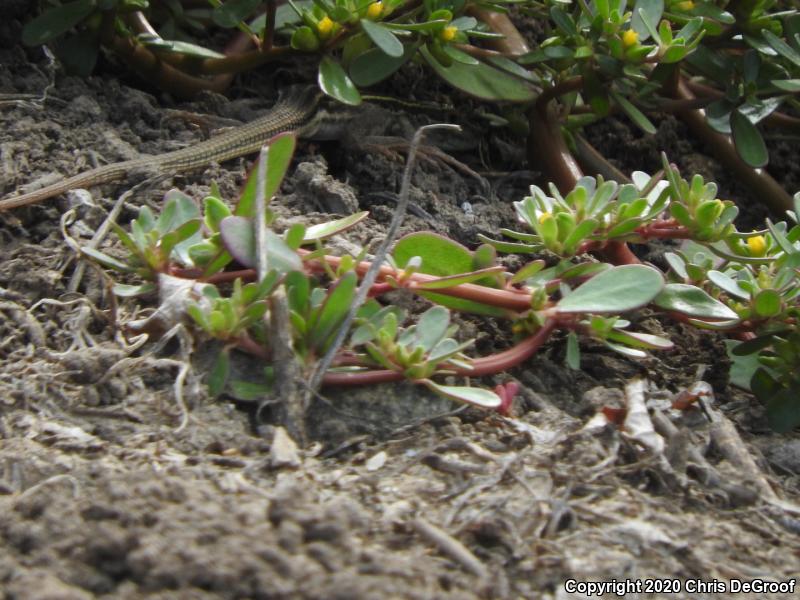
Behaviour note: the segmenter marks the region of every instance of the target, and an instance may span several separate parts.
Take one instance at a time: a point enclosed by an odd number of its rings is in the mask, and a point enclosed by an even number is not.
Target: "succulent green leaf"
[[[418,256],[422,258],[422,266],[419,272],[440,276],[446,276],[470,273],[473,269],[473,257],[471,252],[464,246],[450,239],[435,233],[425,232],[420,232],[406,235],[396,243],[393,253],[395,263],[403,268],[413,256]]]
[[[319,48],[320,44],[319,38],[312,28],[306,25],[302,25],[293,31],[290,41],[290,45],[292,49],[307,52],[314,52]]]
[[[225,268],[233,259],[229,252],[225,251],[222,251],[212,260],[205,266],[204,277],[209,277]]]
[[[632,12],[631,27],[638,34],[641,41],[644,41],[651,37],[651,33],[656,30],[663,14],[664,6],[663,0],[636,0]]]
[[[755,168],[759,168],[763,167],[767,164],[769,157],[765,142],[757,128],[741,111],[737,109],[731,112],[730,119],[731,130],[734,143],[738,153],[743,160],[749,165]]]
[[[434,348],[445,335],[450,324],[450,314],[448,310],[441,306],[433,306],[421,315],[416,328],[416,345],[422,346],[427,352]]]
[[[362,100],[360,93],[341,65],[329,56],[324,56],[320,62],[318,76],[318,81],[320,89],[326,94],[342,103],[354,106],[361,104]]]
[[[666,285],[654,300],[654,304],[663,309],[678,312],[686,315],[703,319],[724,320],[738,320],[738,314],[721,302],[708,295],[705,291],[693,285],[675,283]]]
[[[540,259],[528,263],[517,271],[511,278],[510,283],[515,284],[524,282],[535,275],[544,268],[546,264],[545,261]]]
[[[611,90],[611,94],[615,101],[637,127],[646,133],[651,134],[655,134],[657,130],[650,120],[633,104],[626,98],[614,90]]]
[[[204,199],[204,221],[206,226],[211,232],[219,232],[219,224],[222,219],[232,214],[231,210],[219,197],[209,196]]]
[[[351,346],[355,346],[362,345],[375,339],[378,330],[383,329],[387,318],[390,313],[393,315],[391,323],[394,323],[394,330],[390,337],[394,338],[396,331],[396,324],[405,319],[405,311],[399,307],[390,305],[382,308],[376,313],[371,316],[366,322],[359,326],[353,331],[350,341]]]
[[[417,52],[417,45],[410,44],[405,46],[403,52],[400,57],[394,57],[387,54],[379,48],[373,48],[359,55],[350,63],[349,70],[350,79],[358,86],[365,87],[373,85],[391,76]]]
[[[655,335],[638,332],[631,332],[614,329],[608,335],[608,339],[617,342],[633,347],[658,350],[667,350],[673,348],[674,344],[668,339]]]
[[[700,228],[707,228],[713,225],[717,217],[724,208],[715,200],[707,200],[699,204],[695,211],[695,221],[699,229]]]
[[[285,232],[284,237],[286,243],[289,248],[296,251],[303,243],[306,229],[302,223],[295,223]]]
[[[176,229],[188,221],[200,218],[200,213],[198,207],[190,197],[177,189],[171,189],[164,196],[165,205],[158,218],[155,224],[156,230],[162,235],[167,233]]]
[[[435,18],[422,23],[392,23],[384,22],[383,24],[386,28],[395,30],[415,32],[432,33],[439,30],[450,22],[449,19],[439,18]]]
[[[404,51],[403,45],[391,30],[385,27],[381,24],[367,19],[362,19],[360,22],[364,31],[380,50],[390,57],[399,58],[403,57]]]
[[[262,2],[262,0],[227,0],[224,4],[215,8],[212,12],[212,20],[221,27],[226,28],[231,28],[235,27],[241,22],[245,21]]]
[[[661,64],[669,64],[676,63],[684,59],[689,52],[689,48],[683,45],[677,44],[670,46],[663,54],[659,62]]]
[[[352,214],[346,217],[306,227],[303,243],[308,243],[327,238],[347,230],[363,220],[370,214],[367,210]]]
[[[692,13],[697,16],[708,17],[721,23],[727,25],[733,25],[736,21],[735,17],[729,12],[717,6],[712,2],[701,1],[696,3]],[[688,39],[689,36],[685,34],[681,30],[681,35],[685,35]]]
[[[327,349],[330,339],[347,314],[353,301],[357,282],[356,273],[348,272],[338,280],[330,290],[318,313],[317,317],[311,324],[309,335],[309,341],[311,346],[321,353]]]
[[[784,80],[775,80],[771,81],[772,85],[783,91],[786,91],[792,93],[800,92],[800,79],[786,79]]]
[[[624,236],[636,230],[642,223],[642,219],[637,217],[625,220],[617,224],[609,230],[608,234],[606,235],[607,239],[612,239]]]
[[[568,367],[574,370],[580,370],[580,348],[577,335],[572,331],[570,331],[567,337],[567,344],[565,360]]]
[[[669,21],[665,19],[660,21],[658,28],[658,32],[663,45],[668,46],[672,45],[673,38],[671,26]]]
[[[55,54],[62,64],[66,72],[81,77],[88,77],[94,69],[99,55],[100,45],[99,35],[94,32],[79,31],[75,33],[69,33],[51,43]]]
[[[478,239],[483,242],[492,245],[497,251],[507,253],[532,254],[540,251],[542,247],[541,243],[529,244],[507,242],[500,240],[494,240],[482,234],[478,234]]]
[[[769,45],[782,56],[792,62],[795,67],[800,67],[800,54],[793,48],[783,40],[767,29],[763,29],[761,33]]]
[[[144,43],[149,46],[152,42],[156,47],[158,51],[165,52],[204,59],[218,59],[225,58],[224,54],[212,50],[200,45],[178,40],[164,40],[160,39]]]
[[[164,255],[170,257],[174,254],[177,260],[182,264],[188,266],[193,264],[188,252],[191,247],[202,240],[202,234],[200,231],[202,223],[199,218],[184,223],[177,228],[165,234],[161,240],[161,248]]]
[[[229,392],[232,397],[243,402],[251,402],[263,399],[269,395],[272,390],[272,386],[266,383],[261,383],[243,380],[233,380],[230,384],[230,388]]]
[[[568,36],[573,37],[578,35],[578,31],[574,22],[570,16],[560,8],[557,5],[550,8],[550,15],[552,20],[561,31]]]
[[[682,257],[677,254],[670,252],[666,252],[664,257],[671,269],[682,279],[687,279],[688,275],[685,263]]]
[[[681,225],[690,229],[694,229],[694,220],[685,205],[676,202],[672,202],[669,207],[670,213]]]
[[[310,292],[310,283],[308,277],[301,271],[290,272],[286,277],[285,282],[287,293],[287,298],[290,309],[300,314],[304,314],[308,307]]]
[[[218,355],[216,360],[209,373],[207,380],[207,384],[209,388],[209,393],[215,397],[220,395],[223,391],[227,382],[230,372],[230,358],[228,349],[222,349]]]
[[[481,64],[477,59],[463,51],[449,44],[442,45],[442,52],[455,62],[461,63],[465,65],[477,66]]]
[[[581,242],[586,241],[599,225],[598,221],[594,219],[586,219],[577,224],[577,225],[566,238],[563,243],[565,255],[573,255],[576,251]]]
[[[23,29],[22,38],[23,43],[28,46],[38,46],[49,42],[66,32],[90,15],[96,6],[94,0],[75,0],[75,1],[51,8],[29,22]]]
[[[774,317],[780,314],[782,309],[782,299],[780,293],[776,290],[770,289],[766,289],[759,292],[755,297],[753,307],[758,316],[765,318],[769,318]]]
[[[220,224],[220,231],[224,245],[233,257],[245,267],[254,268],[256,264],[256,253],[255,234],[252,220],[236,215],[224,218]],[[296,252],[292,250],[280,236],[268,229],[266,235],[268,267],[283,273],[302,269],[302,261]]]
[[[716,270],[709,270],[706,275],[711,282],[724,291],[733,296],[741,299],[748,300],[750,299],[750,293],[741,287],[738,282],[726,274]]]
[[[622,265],[602,272],[577,288],[555,305],[559,313],[616,313],[623,312],[644,306],[657,296],[664,286],[663,276],[654,268],[642,265]]]
[[[476,65],[468,65],[458,62],[454,62],[449,66],[445,66],[433,57],[429,49],[421,46],[420,53],[437,74],[451,85],[473,96],[490,101],[530,102],[536,97],[537,93],[535,88],[530,84],[504,71],[483,63]]]
[[[266,164],[266,173],[264,195],[268,203],[277,192],[287,172],[296,147],[296,135],[292,132],[287,132],[275,136],[266,142],[267,149]],[[234,212],[236,216],[251,217],[255,212],[255,203],[258,180],[257,173],[259,168],[254,168],[251,172]]]
[[[612,268],[610,264],[597,262],[586,262],[574,264],[568,261],[561,261],[555,270],[554,277],[558,277],[565,281],[569,281],[573,279],[591,277],[609,269]],[[545,270],[539,275],[548,273]]]
[[[484,408],[497,408],[502,404],[502,400],[495,392],[485,389],[472,387],[443,385],[437,384],[430,380],[426,379],[420,382],[434,392],[449,399],[473,405]]]
[[[768,400],[766,408],[767,419],[771,428],[777,432],[782,433],[790,432],[800,424],[800,385],[796,384],[791,388],[781,390],[778,394],[773,396]]]
[[[758,360],[758,355],[757,350],[750,352],[743,352],[739,349],[745,344],[732,340],[725,340],[726,351],[731,361],[731,365],[729,373],[730,383],[743,389],[750,390],[750,383],[755,372],[761,366]],[[771,337],[767,336],[767,345],[771,341]]]
[[[775,240],[782,250],[788,255],[794,254],[799,252],[787,238],[781,229],[780,229],[769,219],[767,219],[766,223],[769,230]]]

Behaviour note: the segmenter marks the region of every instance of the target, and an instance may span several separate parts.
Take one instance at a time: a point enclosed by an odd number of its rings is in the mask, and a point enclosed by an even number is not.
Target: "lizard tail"
[[[121,179],[128,171],[136,166],[138,161],[134,160],[102,166],[94,169],[62,180],[49,186],[23,194],[6,198],[0,201],[0,212],[28,205],[35,204],[73,189],[101,184]]]

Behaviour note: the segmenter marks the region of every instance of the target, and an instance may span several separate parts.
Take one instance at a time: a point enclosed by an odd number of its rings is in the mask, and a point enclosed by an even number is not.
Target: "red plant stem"
[[[601,175],[607,180],[615,181],[620,184],[631,184],[631,179],[606,160],[606,158],[580,134],[575,134],[574,139],[576,152],[575,156],[582,170],[593,175]]]
[[[244,51],[248,39],[241,40],[237,39],[226,50],[226,58],[200,60],[166,54],[157,54],[131,37],[116,35],[110,12],[107,22],[101,30],[111,33],[104,37],[103,43],[124,59],[140,76],[159,88],[183,98],[191,97],[203,90],[222,92],[229,86],[231,75],[286,56],[293,51],[289,46],[256,50]],[[131,19],[132,27],[137,30],[146,27],[140,20]],[[194,75],[219,75],[219,77],[205,78]]]
[[[472,369],[454,369],[455,375],[475,377],[495,374],[506,371],[520,364],[530,358],[546,342],[557,326],[557,321],[549,318],[536,333],[506,351],[472,360]],[[327,372],[323,378],[323,385],[338,386],[370,384],[399,381],[405,378],[402,372],[386,370],[374,370],[358,372]]]
[[[267,0],[265,14],[266,12],[266,29],[264,34],[263,49],[267,51],[273,49],[275,29],[275,21],[277,6],[277,0]]]
[[[441,279],[436,276],[420,273],[413,273],[405,278],[400,287],[416,292],[429,291],[470,300],[517,312],[528,311],[531,307],[531,298],[528,292],[521,290],[491,288],[469,283],[462,283],[451,287],[433,290],[425,290],[420,284]],[[255,270],[249,269],[236,271],[217,273],[201,281],[215,284],[231,282],[240,278],[244,281],[255,281]],[[397,287],[385,282],[388,277],[398,277],[398,272],[386,264],[381,269],[378,275],[379,286],[375,293],[385,293]],[[170,273],[177,277],[185,277],[196,278],[197,272],[193,269],[176,269]],[[335,269],[340,265],[342,257],[325,255],[324,260],[326,264]],[[366,261],[361,261],[355,265],[354,271],[361,277],[365,274],[371,263]],[[306,262],[307,267],[314,271],[321,272],[325,270],[319,259],[316,258]],[[311,254],[308,250],[298,249],[300,256]]]
[[[463,283],[452,287],[432,290],[438,293],[470,300],[514,311],[525,311],[530,309],[530,294],[524,291],[504,290],[486,287],[468,283]],[[418,284],[441,279],[438,277],[421,273],[413,273],[404,280],[402,287],[413,291],[426,291]],[[391,267],[386,265],[381,267],[378,277],[380,282],[388,277],[397,277],[397,271]],[[358,275],[363,275],[368,270],[371,263],[364,261],[355,264],[355,270]],[[325,256],[324,259],[326,263],[335,269],[339,266],[342,258],[334,256]],[[310,268],[319,270],[323,268],[318,259],[314,259],[307,263]],[[301,249],[298,251],[301,255],[310,253]]]
[[[612,240],[608,242],[600,249],[596,251],[602,260],[617,265],[627,265],[640,264],[641,261],[636,257],[625,242]]]
[[[236,347],[263,360],[269,360],[271,357],[271,353],[266,349],[250,337],[247,333],[243,333],[235,339]]]
[[[581,90],[584,84],[583,76],[577,76],[562,81],[551,87],[544,90],[537,99],[536,103],[536,107],[540,110],[544,112],[547,106],[554,100],[565,94]]]
[[[528,159],[529,164],[542,168],[548,178],[553,181],[562,194],[566,194],[573,189],[583,174],[577,162],[570,152],[562,135],[559,121],[555,113],[555,108],[549,103],[541,105],[538,101],[529,114],[530,130],[527,143]]]
[[[530,131],[527,144],[529,163],[543,166],[546,173],[562,194],[567,194],[576,186],[583,173],[575,158],[569,150],[564,139],[552,100],[563,94],[580,89],[583,85],[583,78],[579,76],[564,81],[544,91],[537,100],[536,104],[529,115]],[[624,242],[610,241],[595,250],[604,259],[617,265],[636,264],[640,262]]]

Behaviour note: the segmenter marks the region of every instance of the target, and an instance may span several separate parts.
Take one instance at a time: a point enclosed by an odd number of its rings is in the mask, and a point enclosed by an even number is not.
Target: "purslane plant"
[[[760,362],[736,365],[752,371],[746,377],[753,392],[767,401],[773,426],[782,430],[800,423],[797,329],[800,256],[800,194],[795,197],[794,224],[768,222],[764,232],[740,233],[733,224],[736,208],[716,198],[716,187],[696,176],[687,182],[666,160],[661,175],[634,174],[634,184],[622,185],[586,177],[566,196],[532,187],[532,195],[516,204],[517,215],[530,232],[507,232],[516,242],[489,241],[474,251],[434,233],[416,233],[399,240],[371,289],[372,299],[360,309],[354,327],[323,380],[323,385],[354,385],[409,379],[451,398],[485,407],[507,409],[509,391],[436,383],[442,375],[466,377],[500,373],[528,360],[557,329],[568,332],[566,358],[570,367],[580,367],[579,337],[589,337],[624,355],[639,359],[649,350],[668,349],[673,343],[660,336],[631,330],[625,314],[647,306],[698,327],[724,331],[744,341],[733,350],[736,355],[755,355]],[[123,287],[121,293],[147,292],[164,277],[180,277],[196,281],[187,313],[202,332],[224,344],[210,382],[213,393],[244,388],[228,380],[230,352],[243,351],[269,364],[274,350],[265,325],[272,293],[281,282],[288,298],[292,350],[307,370],[327,351],[353,301],[357,282],[370,266],[364,256],[331,256],[325,246],[325,238],[343,232],[365,217],[365,213],[306,228],[298,224],[281,233],[270,231],[267,240],[269,270],[260,281],[256,278],[253,203],[256,179],[252,176],[235,207],[228,207],[215,191],[203,201],[202,213],[190,198],[171,191],[159,219],[144,208],[129,234],[117,230],[131,257],[126,263],[94,250],[85,253],[108,267],[139,275],[147,287]],[[450,310],[482,314],[507,321],[517,342],[502,353],[472,358],[466,354],[472,342],[459,339]],[[653,238],[687,240],[701,246],[668,254],[669,274],[639,263],[626,247],[628,242],[644,243]],[[275,139],[268,155],[267,198],[276,193],[295,146],[289,135]],[[388,291],[406,289],[431,301],[434,305],[415,319],[384,299]],[[495,250],[545,255],[512,274],[496,263]],[[271,370],[266,369],[263,384],[268,389]]]

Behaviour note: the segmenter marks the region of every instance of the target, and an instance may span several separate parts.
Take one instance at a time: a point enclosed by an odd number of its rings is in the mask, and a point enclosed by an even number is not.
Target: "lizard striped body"
[[[70,177],[38,190],[0,200],[0,212],[40,202],[73,189],[93,186],[120,180],[132,171],[146,169],[161,174],[169,174],[190,171],[214,162],[221,162],[258,151],[267,140],[280,133],[294,131],[298,136],[305,137],[313,135],[321,124],[322,111],[318,111],[322,95],[317,88],[308,87],[281,100],[265,115],[251,122],[199,143],[171,152],[105,165]]]

